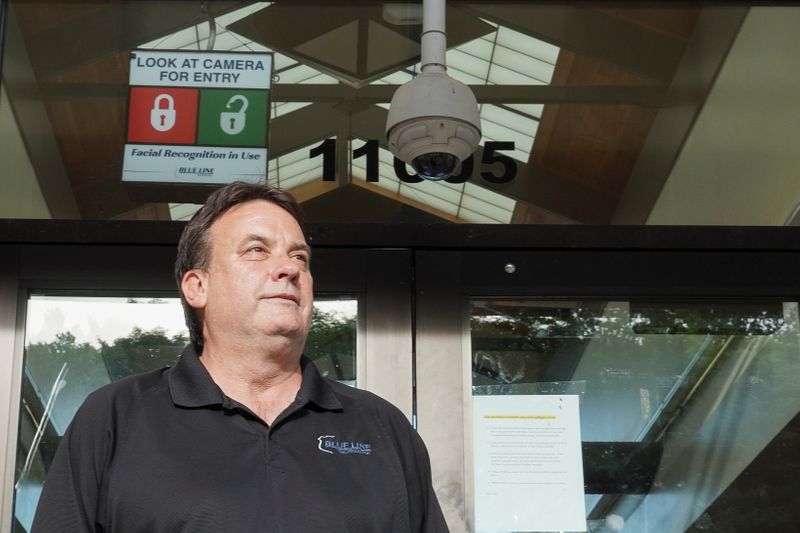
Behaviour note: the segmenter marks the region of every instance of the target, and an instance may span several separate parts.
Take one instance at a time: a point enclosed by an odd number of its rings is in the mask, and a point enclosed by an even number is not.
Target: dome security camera
[[[401,160],[411,165],[421,178],[434,181],[443,180],[453,175],[458,166],[474,152],[481,138],[479,110],[474,94],[466,85],[448,76],[446,72],[423,72],[397,89],[391,101],[386,127],[390,150]]]

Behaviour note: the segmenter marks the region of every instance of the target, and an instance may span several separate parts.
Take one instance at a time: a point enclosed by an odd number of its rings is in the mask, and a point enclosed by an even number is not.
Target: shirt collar
[[[302,372],[302,381],[300,389],[297,396],[298,400],[302,401],[306,400],[313,403],[322,409],[331,410],[342,410],[342,405],[328,382],[319,373],[316,367],[311,360],[303,356],[300,361]]]
[[[225,396],[200,361],[191,343],[183,351],[175,366],[168,373],[168,381],[172,399],[175,404],[182,407],[199,407],[225,404]],[[302,381],[300,389],[297,395],[298,400],[311,402],[323,409],[330,410],[341,410],[342,406],[331,387],[321,376],[311,360],[303,356],[300,363],[302,371]]]
[[[223,405],[224,395],[200,361],[191,343],[184,349],[175,366],[170,369],[168,376],[169,387],[173,402],[177,405],[183,407],[199,407],[213,405]]]

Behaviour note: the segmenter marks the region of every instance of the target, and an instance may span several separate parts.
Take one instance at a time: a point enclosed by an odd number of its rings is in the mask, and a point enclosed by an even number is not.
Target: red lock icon
[[[151,113],[151,124],[154,129],[161,132],[168,131],[175,125],[176,119],[176,115],[174,99],[170,94],[163,93],[156,96]],[[163,108],[163,102],[166,102],[166,108]]]
[[[189,88],[154,87],[132,87],[130,94],[128,125],[128,142],[152,144],[196,144],[197,113],[199,90]]]

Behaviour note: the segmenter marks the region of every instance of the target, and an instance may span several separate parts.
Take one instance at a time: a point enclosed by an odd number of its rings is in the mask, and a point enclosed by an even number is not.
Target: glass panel
[[[173,364],[189,340],[179,298],[163,297],[94,297],[33,295],[29,300],[26,319],[25,352],[15,482],[14,533],[29,532],[45,476],[59,443],[73,416],[88,394],[101,386],[133,374],[154,370]],[[307,341],[306,355],[313,360],[323,375],[356,387],[357,300],[349,297],[321,296],[315,302],[312,329]]]
[[[15,496],[15,532],[23,533],[30,529],[44,479],[59,443],[75,413],[89,393],[101,386],[129,375],[172,365],[188,339],[179,298],[32,296],[28,301],[25,341],[25,356],[17,454]]]
[[[323,376],[353,386],[357,386],[356,371],[358,302],[355,298],[316,297],[314,304],[314,310],[311,329],[305,345],[305,355],[313,361]]]
[[[794,501],[800,488],[800,466],[788,451],[800,447],[800,392],[796,385],[800,370],[800,327],[797,302],[688,302],[560,301],[475,299],[471,301],[471,341],[473,394],[515,395],[578,394],[587,531],[628,531],[646,533],[710,531],[788,531],[795,528],[799,517]],[[756,508],[771,508],[769,513],[752,513]],[[486,467],[476,462],[469,470]]]
[[[544,4],[540,1],[450,2],[447,8],[447,73],[470,86],[480,105],[481,139],[469,185],[483,190],[469,206],[454,208],[433,193],[414,194],[383,151],[377,176],[366,180],[361,164],[345,165],[362,140],[374,141],[385,151],[387,110],[395,89],[420,72],[421,11],[419,2],[236,2],[220,0],[179,5],[167,0],[115,2],[9,0],[7,10],[0,93],[0,158],[8,169],[0,202],[0,218],[148,219],[179,220],[186,215],[181,206],[201,201],[208,190],[177,186],[132,185],[121,181],[122,157],[130,115],[129,54],[136,49],[208,53],[271,54],[274,62],[269,100],[270,134],[251,149],[267,150],[269,164],[237,175],[267,175],[268,183],[292,190],[306,206],[310,222],[571,223],[609,224],[798,225],[800,194],[795,186],[798,155],[794,142],[800,135],[800,96],[790,89],[800,84],[794,51],[800,47],[800,7],[702,3],[607,2]],[[187,180],[230,179],[236,172],[215,166],[220,158],[237,159],[225,150],[172,169],[167,163],[159,173]],[[334,138],[336,148],[311,157],[310,150],[326,138]],[[490,195],[502,196],[512,207],[498,214]],[[214,146],[181,138],[181,146],[206,149]],[[205,136],[219,120],[199,120]],[[219,110],[209,103],[202,116],[216,118]],[[484,177],[491,168],[502,183]],[[165,83],[155,95],[175,88]],[[181,111],[178,122],[195,115]]]

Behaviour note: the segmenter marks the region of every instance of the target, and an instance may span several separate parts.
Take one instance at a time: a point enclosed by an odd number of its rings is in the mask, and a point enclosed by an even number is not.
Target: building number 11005
[[[488,182],[498,184],[507,183],[513,180],[517,173],[517,164],[515,160],[507,155],[496,152],[507,150],[514,150],[514,141],[485,141],[481,155],[481,166],[486,169],[480,172],[480,177]],[[323,181],[336,181],[336,139],[327,139],[309,151],[309,158],[323,157]],[[353,159],[366,158],[366,182],[379,182],[379,144],[378,140],[368,140],[360,147],[353,150]],[[458,184],[468,181],[472,176],[474,168],[474,155],[462,162],[460,172],[444,180],[449,183]],[[409,174],[405,163],[394,156],[394,169],[396,177],[401,181],[407,183],[418,183],[425,180],[416,174]],[[500,174],[495,173],[500,170]]]

